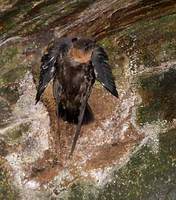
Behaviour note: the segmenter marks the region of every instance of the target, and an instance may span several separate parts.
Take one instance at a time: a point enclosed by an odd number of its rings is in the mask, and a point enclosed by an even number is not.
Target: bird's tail
[[[72,110],[67,108],[63,108],[62,104],[59,104],[58,109],[58,117],[60,117],[65,121],[69,121],[67,122],[76,124],[78,123],[79,111],[80,113],[79,109]],[[93,113],[91,109],[91,108],[88,103],[87,103],[84,114],[83,120],[83,124],[86,124],[92,121],[93,121],[94,117],[93,118]]]

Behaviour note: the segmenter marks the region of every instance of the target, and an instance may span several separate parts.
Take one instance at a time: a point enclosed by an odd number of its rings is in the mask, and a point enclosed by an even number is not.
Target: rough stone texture
[[[4,155],[1,156],[0,155],[0,199],[5,199],[12,200],[18,198],[18,193],[16,188],[15,190],[13,186],[12,188],[10,181],[14,180],[12,179],[14,178],[10,177],[10,169],[8,165],[3,157],[1,157],[4,156]],[[1,141],[0,143],[1,147],[5,147]],[[3,150],[1,148],[1,154]]]
[[[176,147],[176,99],[176,2],[172,0],[131,1],[109,0],[90,1],[84,0],[78,1],[70,0],[25,1],[20,0],[12,1],[1,0],[0,9],[0,50],[1,54],[0,65],[0,155],[3,161],[0,165],[1,170],[0,177],[0,199],[34,199],[91,200],[95,199],[108,200],[113,199],[136,200],[176,199],[176,164],[175,159]],[[74,155],[71,160],[67,159],[75,130],[74,126],[57,119],[55,115],[55,107],[52,95],[51,87],[48,87],[40,103],[35,105],[36,84],[38,84],[38,78],[41,54],[43,50],[51,39],[55,36],[68,35],[80,34],[95,37],[102,46],[107,50],[113,70],[120,96],[118,100],[111,96],[96,83],[89,101],[94,113],[95,120],[89,124],[83,126],[81,136],[78,141]]]

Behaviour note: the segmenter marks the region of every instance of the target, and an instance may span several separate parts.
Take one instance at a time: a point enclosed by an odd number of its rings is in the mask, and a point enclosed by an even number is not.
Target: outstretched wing
[[[93,65],[96,78],[110,93],[116,97],[118,97],[118,94],[115,83],[113,78],[111,69],[108,63],[108,57],[106,53],[102,47],[97,46],[97,47],[93,50],[91,59],[92,61],[92,65]]]
[[[56,68],[57,66],[58,68],[59,62],[56,67],[56,63],[58,60],[58,56],[62,57],[67,53],[69,48],[70,48],[71,43],[71,39],[64,38],[60,38],[51,45],[50,46],[47,51],[49,51],[44,55],[42,56],[41,63],[39,82],[39,83],[36,96],[36,103],[39,101],[42,94],[50,81],[54,78],[56,72]]]

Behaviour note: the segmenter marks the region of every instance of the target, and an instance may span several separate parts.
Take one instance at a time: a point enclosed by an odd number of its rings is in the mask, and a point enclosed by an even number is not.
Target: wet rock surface
[[[103,200],[118,199],[129,200],[137,199],[141,200],[170,199],[176,199],[175,166],[176,140],[175,101],[176,91],[175,87],[176,75],[176,2],[171,0],[153,1],[84,1],[29,1],[25,2],[18,0],[16,1],[2,1],[0,19],[1,40],[0,47],[1,56],[0,61],[0,189],[0,199],[49,199],[78,200],[99,199]],[[60,36],[66,34],[80,34],[95,37],[108,53],[119,92],[119,100],[113,97],[96,82],[89,101],[94,114],[94,121],[82,127],[81,135],[79,139],[72,159],[67,159],[76,127],[56,118],[55,109],[51,86],[48,87],[39,104],[35,105],[36,86],[38,81],[40,58],[45,47],[54,36]]]

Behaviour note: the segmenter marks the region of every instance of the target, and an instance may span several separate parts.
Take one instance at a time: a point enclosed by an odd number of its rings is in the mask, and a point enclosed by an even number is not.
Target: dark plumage
[[[80,132],[82,121],[90,116],[91,111],[90,107],[87,102],[91,92],[91,89],[96,79],[113,95],[118,98],[118,94],[112,74],[111,69],[108,63],[108,57],[106,53],[103,48],[99,46],[93,41],[89,39],[81,38],[77,38],[65,37],[56,40],[48,47],[47,52],[43,56],[41,60],[42,64],[41,67],[39,84],[36,97],[36,103],[39,101],[41,96],[49,82],[53,79],[53,92],[57,106],[56,110],[58,115],[69,122],[77,123],[77,127],[72,146],[70,156],[73,152]]]

